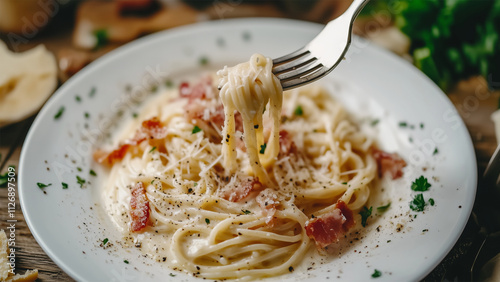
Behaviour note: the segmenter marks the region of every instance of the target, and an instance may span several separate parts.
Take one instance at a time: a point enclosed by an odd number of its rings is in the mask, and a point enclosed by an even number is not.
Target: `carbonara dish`
[[[351,229],[356,227],[359,211],[369,199],[374,180],[387,169],[393,178],[400,177],[404,161],[396,156],[376,149],[371,138],[362,132],[339,103],[320,86],[303,87],[283,93],[279,80],[271,73],[272,63],[270,59],[258,54],[251,57],[250,61],[179,85],[145,106],[142,112],[121,133],[112,147],[98,149],[94,155],[95,160],[109,168],[109,175],[101,190],[105,210],[127,241],[155,260],[167,263],[173,269],[208,279],[231,279],[252,280],[279,275],[290,272],[301,264],[307,252],[317,252],[334,245]]]

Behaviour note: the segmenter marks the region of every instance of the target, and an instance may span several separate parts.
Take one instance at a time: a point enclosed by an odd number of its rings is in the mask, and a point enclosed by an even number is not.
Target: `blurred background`
[[[464,120],[473,140],[478,162],[478,174],[482,175],[500,137],[495,137],[495,120],[500,119],[499,102],[500,76],[500,0],[371,0],[355,22],[354,32],[389,50],[413,64],[437,84],[449,97]],[[59,86],[92,61],[118,47],[139,37],[162,30],[198,22],[243,17],[278,17],[325,23],[339,16],[351,4],[349,0],[114,0],[0,0],[0,38],[11,52],[23,52],[43,44],[54,57],[57,68],[57,82]],[[425,280],[430,281],[474,281],[495,277],[496,264],[500,250],[500,208],[488,183],[480,179],[478,193],[473,214],[461,238],[447,257]],[[20,147],[33,118],[0,129],[0,165],[0,171],[4,172],[7,165],[17,165]],[[20,258],[19,269],[37,267],[42,271],[40,277],[45,281],[60,281],[69,279],[40,249],[26,227],[26,244],[31,244],[35,256]],[[8,67],[0,67],[0,104],[4,102],[10,88],[2,84],[2,72],[8,72]],[[499,134],[500,120],[496,124]]]

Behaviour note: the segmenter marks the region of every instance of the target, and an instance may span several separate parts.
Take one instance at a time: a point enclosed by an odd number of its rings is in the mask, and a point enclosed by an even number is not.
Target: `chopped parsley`
[[[241,211],[245,214],[249,214],[252,212],[248,210],[243,210]]]
[[[422,193],[419,194],[418,193],[410,203],[410,206],[411,210],[418,212],[423,211],[425,207],[426,204]]]
[[[199,64],[202,66],[205,66],[209,64],[209,60],[208,58],[204,56],[205,57],[201,57],[199,60]]]
[[[155,147],[154,147],[148,152],[151,153],[157,149],[156,145]]]
[[[99,30],[95,30],[93,33],[96,39],[96,42],[95,49],[97,49],[104,46],[108,43],[109,39],[108,38],[108,33],[106,29],[97,29]]]
[[[127,264],[129,264],[129,261],[127,260],[122,261]]]
[[[77,96],[76,94],[75,99],[77,102],[81,102],[81,98],[78,94]]]
[[[377,207],[377,211],[380,212],[384,212],[390,207],[391,203],[389,201],[389,203],[383,206],[381,206]]]
[[[93,176],[97,176],[97,175],[95,171],[91,169],[89,172],[89,174]]]
[[[87,118],[87,120],[90,116],[91,115],[87,112],[84,113],[85,118]]]
[[[431,206],[434,206],[435,202],[433,198],[429,198],[429,201],[428,201]]]
[[[78,167],[77,166],[77,170],[80,172],[82,172],[82,168]]]
[[[196,181],[194,184],[194,186],[195,188],[198,184]]]
[[[297,106],[294,112],[295,115],[298,116],[302,116],[303,114],[303,110],[300,104],[299,106]]]
[[[381,276],[382,275],[381,271],[377,270],[376,268],[371,276],[373,278],[377,278]]]
[[[439,152],[437,146],[433,152],[433,155],[435,155]]]
[[[172,273],[168,274],[172,277],[175,277],[176,275]]]
[[[347,182],[343,182],[340,184],[346,185],[349,183]]]
[[[61,106],[58,111],[54,116],[54,119],[59,119],[62,115],[64,113],[65,107],[63,106]]]
[[[266,149],[267,145],[265,142],[264,144],[260,146],[260,151],[259,152],[260,154],[264,154]]]
[[[165,82],[165,86],[168,88],[170,88],[174,86],[174,85],[173,81],[169,80],[166,80]]]
[[[88,97],[93,97],[95,95],[96,91],[96,87],[92,87],[88,95],[90,96]]]
[[[399,122],[399,127],[407,127],[408,126],[407,122]]]
[[[109,240],[110,239],[106,238],[102,241],[103,245],[106,245]]]
[[[372,213],[372,207],[368,208],[367,208],[364,206],[362,210],[358,213],[360,214],[362,218],[361,223],[364,228],[365,226],[368,218]]]
[[[428,182],[427,178],[426,178],[422,175],[414,181],[411,185],[411,189],[414,191],[418,191],[420,192],[427,191],[430,186],[431,188],[431,184],[429,183]]]
[[[138,117],[138,113],[134,112],[133,114],[132,112],[132,116],[133,118],[137,118]]]
[[[210,219],[206,218],[205,219],[206,224],[210,224]]]
[[[196,125],[195,125],[192,131],[192,134],[198,133],[198,132],[202,131],[201,128],[200,128]]]
[[[64,182],[61,183],[63,189],[68,189],[68,184]]]
[[[37,186],[41,189],[48,187],[52,185],[51,183],[47,184],[42,184],[44,183],[37,182]]]
[[[376,120],[371,121],[370,125],[372,126],[376,126],[380,121],[379,119],[374,119]]]
[[[79,176],[76,176],[77,182],[80,186],[80,188],[83,188],[83,186],[86,182],[87,181]]]

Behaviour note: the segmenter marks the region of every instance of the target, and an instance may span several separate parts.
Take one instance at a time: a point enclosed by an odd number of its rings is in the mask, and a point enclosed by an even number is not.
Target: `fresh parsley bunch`
[[[437,84],[443,89],[447,90],[460,80],[475,75],[483,75],[491,88],[500,88],[500,0],[397,0],[401,12],[396,17],[396,24],[412,41],[410,52],[414,59],[415,65],[419,68]]]

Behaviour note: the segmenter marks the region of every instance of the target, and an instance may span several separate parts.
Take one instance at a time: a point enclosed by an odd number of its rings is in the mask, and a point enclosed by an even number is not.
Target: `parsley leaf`
[[[63,189],[68,189],[68,184],[64,182],[61,183]]]
[[[54,116],[54,119],[59,119],[62,115],[64,113],[65,107],[63,106],[61,106],[58,111]]]
[[[410,203],[410,208],[414,211],[418,211],[416,212],[423,211],[424,209],[426,204],[422,193],[419,194],[418,193]]]
[[[423,176],[421,176],[418,178],[412,183],[411,188],[414,191],[421,191],[419,192],[427,191],[430,186],[431,188],[431,184],[427,182],[429,181]]]
[[[90,169],[89,174],[93,176],[97,176],[96,172],[94,170]]]
[[[259,152],[260,154],[264,154],[266,149],[267,145],[265,142],[264,144],[260,146],[260,151]]]
[[[108,43],[109,39],[108,38],[108,33],[106,29],[98,29],[100,30],[95,30],[93,33],[96,39],[96,44],[95,49],[97,49],[104,46]]]
[[[202,66],[208,65],[209,63],[209,59],[206,57],[201,57],[199,60],[199,64]]]
[[[198,132],[202,131],[201,127],[200,129],[197,125],[195,125],[192,131],[192,134],[198,133]]]
[[[210,224],[210,219],[206,218],[205,219],[206,224]]]
[[[127,260],[122,261],[127,264],[129,264],[129,261]]]
[[[102,241],[103,245],[105,245],[109,240],[110,239],[106,238]]]
[[[371,121],[370,125],[371,123],[371,126],[375,126],[381,121],[378,119],[374,119],[376,120]]]
[[[241,211],[245,214],[249,214],[252,212],[248,210],[243,210]]]
[[[372,213],[372,207],[368,208],[367,208],[364,206],[362,210],[358,213],[360,214],[362,218],[361,223],[364,228],[365,226],[368,218]]]
[[[148,152],[151,153],[157,149],[156,145],[155,147],[154,147]]]
[[[86,182],[87,181],[79,176],[76,176],[77,182],[80,186],[80,188],[83,188],[83,186]]]
[[[380,212],[384,212],[390,207],[391,203],[390,202],[386,205],[377,207],[377,211]]]
[[[294,112],[295,115],[298,116],[302,116],[303,114],[303,110],[301,106],[299,106],[301,105],[297,106]]]
[[[376,268],[371,276],[373,278],[377,278],[381,276],[382,275],[381,271],[377,270]]]
[[[47,184],[42,184],[44,183],[37,182],[37,186],[41,189],[48,187],[52,185],[51,183]]]
[[[435,202],[433,198],[429,198],[429,201],[428,201],[431,206],[434,206]]]

